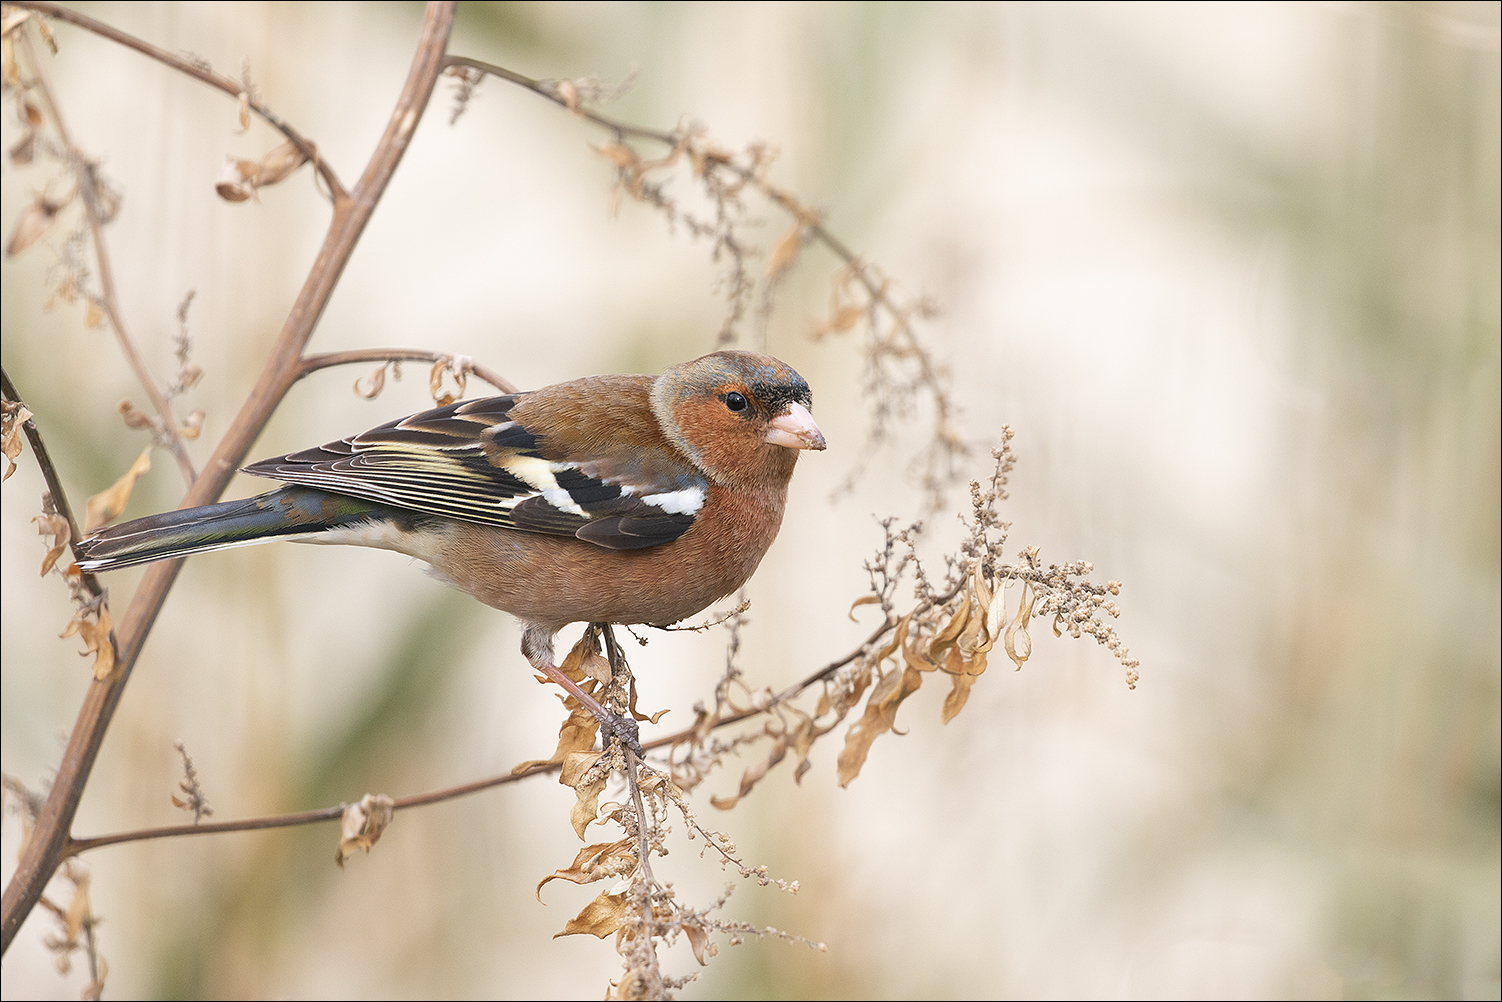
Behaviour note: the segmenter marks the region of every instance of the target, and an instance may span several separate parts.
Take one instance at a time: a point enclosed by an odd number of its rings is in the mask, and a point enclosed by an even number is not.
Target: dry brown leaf
[[[615,842],[587,845],[579,851],[569,868],[556,871],[539,882],[536,888],[536,897],[541,901],[540,892],[547,883],[557,879],[564,879],[581,885],[612,877],[622,876],[633,871],[637,864],[637,839],[633,836],[627,836]]]
[[[187,440],[195,440],[200,436],[206,415],[203,410],[194,410],[180,426],[180,435]]]
[[[59,212],[67,202],[53,202],[43,196],[38,196],[20,213],[6,247],[5,256],[10,257],[20,253],[38,241],[52,226]]]
[[[347,806],[342,816],[339,846],[336,852],[336,863],[343,869],[345,859],[352,855],[355,849],[361,849],[368,853],[392,820],[394,813],[394,801],[388,796],[367,794],[358,802]]]
[[[135,408],[132,402],[127,398],[120,401],[117,408],[124,422],[129,427],[138,430],[152,428],[156,425],[151,416]]]
[[[7,8],[4,14],[3,20],[0,20],[0,35],[8,39],[16,29],[32,17],[32,11],[16,8]]]
[[[952,690],[947,694],[942,707],[941,718],[942,723],[947,724],[962,710],[969,697],[970,690],[978,676],[969,674],[951,674]]]
[[[570,813],[570,820],[579,838],[583,841],[586,828],[595,820],[598,814],[598,801],[608,779],[609,769],[601,769],[594,780],[585,780],[603,753],[593,750],[572,752],[563,759],[559,780],[560,784],[574,788],[577,800]]]
[[[8,479],[16,468],[15,460],[23,450],[23,441],[22,430],[24,423],[32,418],[33,414],[22,403],[9,401],[0,401],[0,450],[7,462],[6,470],[0,477],[0,481]]]
[[[1011,622],[1006,628],[1004,636],[1004,649],[1020,670],[1030,655],[1031,647],[1030,637],[1026,629],[1031,615],[1034,597],[1030,584],[1024,580],[1022,584],[1022,593],[1019,606]]]
[[[242,134],[248,130],[250,125],[250,95],[248,91],[241,91],[238,97],[237,108],[237,118],[239,126],[236,132]]]
[[[902,702],[922,685],[922,674],[908,666],[900,671],[894,670],[887,673],[873,689],[861,719],[851,726],[847,733],[845,745],[837,761],[837,775],[840,786],[844,787],[859,774],[873,742],[881,734],[894,729],[896,711]]]
[[[38,16],[34,19],[34,23],[38,29],[51,54],[55,56],[58,52],[58,46],[53,32],[48,22],[45,17]]]
[[[138,457],[129,470],[108,489],[89,498],[86,505],[86,517],[85,532],[91,534],[115,519],[124,509],[138,477],[150,470],[152,446],[147,446]]]
[[[614,934],[619,930],[628,902],[624,892],[616,894],[601,893],[594,899],[553,938],[558,938],[566,935],[591,934],[603,939]]]
[[[928,657],[937,663],[943,656],[948,647],[954,645],[969,619],[971,604],[970,592],[968,588],[962,592],[960,605],[947,623],[934,638],[928,649]]]
[[[81,656],[96,655],[91,669],[96,679],[103,679],[112,671],[115,661],[113,643],[110,637],[113,623],[107,606],[101,603],[97,610],[81,609],[67,625],[59,637],[63,639],[76,635],[85,643],[85,649],[79,652]]]
[[[260,163],[256,184],[257,188],[269,186],[280,182],[289,176],[309,160],[298,145],[288,141],[274,148],[264,156]]]
[[[781,236],[770,252],[767,268],[767,277],[776,278],[785,272],[793,263],[801,246],[803,227],[801,221],[794,223],[792,227]]]
[[[734,807],[742,797],[746,796],[763,777],[785,757],[788,747],[788,738],[784,735],[776,740],[766,756],[744,770],[737,795],[729,797],[711,796],[711,804],[719,809],[728,810]]]
[[[384,386],[386,369],[386,364],[384,363],[367,376],[358,378],[354,381],[353,388],[355,393],[367,399],[373,399],[381,392]],[[366,388],[362,388],[362,383],[366,383]]]
[[[612,162],[619,168],[628,170],[638,167],[641,163],[641,157],[631,148],[619,143],[609,143],[602,146],[590,146],[594,151]]]
[[[696,959],[702,966],[707,966],[708,959],[718,955],[718,946],[709,939],[709,931],[699,922],[685,919],[681,927],[688,939]]]
[[[71,528],[67,519],[60,514],[53,512],[32,517],[32,521],[38,524],[39,535],[50,536],[49,548],[41,563],[40,576],[46,577],[71,542]],[[50,500],[44,496],[44,505],[50,506]]]
[[[215,191],[224,200],[234,203],[244,202],[254,197],[260,168],[259,162],[228,156],[215,185]]]

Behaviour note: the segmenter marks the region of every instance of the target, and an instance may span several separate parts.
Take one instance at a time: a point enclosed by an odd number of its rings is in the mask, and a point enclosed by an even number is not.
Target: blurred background
[[[706,801],[737,786],[736,762],[694,795],[704,823],[730,833],[746,861],[802,885],[796,896],[740,882],[684,841],[654,869],[699,906],[738,883],[727,914],[828,944],[828,953],[772,940],[725,948],[682,997],[1499,997],[1499,7],[1496,3],[1186,5],[462,5],[451,49],[540,77],[638,78],[609,113],[662,128],[697,119],[728,149],[765,139],[781,151],[771,179],[824,211],[835,234],[941,313],[920,330],[948,365],[978,478],[1003,422],[1016,429],[1011,541],[1125,582],[1117,628],[1143,666],[1136,692],[1103,648],[1039,632],[1026,670],[988,672],[955,722],[939,725],[940,691],[919,692],[848,790],[835,784],[836,735],[821,744],[800,786],[783,767],[728,815]],[[560,712],[523,667],[515,625],[386,552],[273,545],[189,560],[128,687],[78,815],[77,835],[178,822],[176,739],[186,742],[218,821],[451,786],[551,753]],[[581,997],[602,995],[621,964],[608,941],[550,938],[599,888],[534,884],[573,858],[572,792],[545,778],[398,816],[376,849],[336,870],[332,826],[104,848],[88,857],[109,997]],[[613,168],[587,148],[605,136],[536,96],[491,79],[454,127],[444,82],[314,337],[313,350],[402,345],[468,354],[526,388],[599,371],[651,372],[712,349],[725,307],[709,247],[628,198],[612,215]],[[247,393],[319,244],[329,214],[307,171],[239,206],[212,192],[226,154],[257,158],[279,141],[261,123],[238,135],[234,102],[133,53],[61,24],[49,73],[72,132],[124,194],[108,239],[126,316],[149,362],[169,380],[178,303],[192,289],[193,356],[206,375],[179,407],[207,411],[201,463]],[[872,625],[846,620],[884,517],[922,514],[911,468],[926,439],[922,412],[843,498],[830,496],[857,461],[867,422],[859,334],[813,341],[839,261],[811,246],[778,296],[765,343],[809,378],[830,450],[801,461],[782,535],[754,580],[741,660],[751,684],[780,687],[853,648]],[[91,15],[236,76],[243,60],[265,101],[311,137],[349,184],[359,173],[404,79],[423,11],[417,4],[84,4]],[[145,443],[115,413],[121,397],[146,406],[110,336],[52,297],[62,228],[3,267],[4,365],[34,411],[77,505],[122,474]],[[5,772],[45,788],[88,682],[61,581],[37,578],[40,477],[28,452],[3,490],[3,747]],[[335,439],[428,405],[425,365],[370,402],[349,390],[360,369],[326,370],[293,390],[250,458]],[[661,727],[683,727],[723,666],[725,635],[661,634],[631,654],[646,706],[673,708]],[[56,923],[38,908],[3,962],[5,998],[77,998],[85,973],[59,974],[44,943]],[[68,187],[43,161],[3,173],[6,232],[36,192]],[[124,517],[176,507],[184,485],[160,451]],[[937,563],[959,536],[957,519],[940,514],[922,548]],[[764,248],[789,225],[776,208],[752,206]],[[6,814],[4,876],[13,868],[20,823]],[[140,572],[108,579],[122,611]],[[698,968],[682,946],[664,956],[675,974]],[[266,487],[241,476],[230,497]]]

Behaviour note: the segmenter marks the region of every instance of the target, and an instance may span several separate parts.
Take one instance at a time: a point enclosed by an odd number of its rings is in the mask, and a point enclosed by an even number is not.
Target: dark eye
[[[748,402],[745,396],[738,392],[729,392],[724,399],[727,408],[733,412],[739,412],[745,410],[748,406]]]

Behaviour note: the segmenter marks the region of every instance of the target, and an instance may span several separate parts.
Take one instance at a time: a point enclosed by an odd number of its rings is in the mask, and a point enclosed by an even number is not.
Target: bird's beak
[[[827,446],[825,440],[808,409],[795,401],[789,407],[788,411],[773,419],[764,439],[768,443],[794,449],[824,450]]]

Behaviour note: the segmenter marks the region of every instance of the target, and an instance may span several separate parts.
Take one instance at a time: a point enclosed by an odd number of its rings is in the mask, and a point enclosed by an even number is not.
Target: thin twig
[[[7,5],[38,12],[84,29],[139,52],[176,70],[222,91],[238,100],[245,89],[244,83],[216,73],[203,64],[191,61],[83,14],[57,4],[38,0],[7,0]],[[252,94],[248,105],[251,110],[288,139],[304,154],[329,186],[333,201],[337,204],[349,197],[334,171],[319,154],[316,144],[309,140]]]
[[[419,361],[437,362],[454,359],[452,355],[423,349],[391,348],[371,348],[307,355],[301,358],[298,364],[298,379],[315,371],[333,366],[374,362]],[[504,393],[519,392],[514,385],[493,371],[471,361],[466,370]]]
[[[125,326],[114,282],[112,266],[105,239],[95,166],[73,142],[49,84],[44,65],[28,32],[18,32],[35,76],[35,85],[49,111],[65,151],[66,160],[75,177],[94,245],[100,291],[99,301],[126,359],[157,413],[156,425],[162,440],[174,457],[188,485],[196,479],[197,473],[187,451],[180,424],[167,397],[158,385]]]
[[[67,520],[70,530],[70,545],[75,557],[79,556],[75,546],[82,537],[64,488],[33,416],[23,423],[23,428],[56,510]],[[15,403],[24,403],[7,373],[0,367],[0,379],[5,399]],[[81,581],[92,596],[99,597],[104,591],[95,574],[88,572],[81,572]]]

